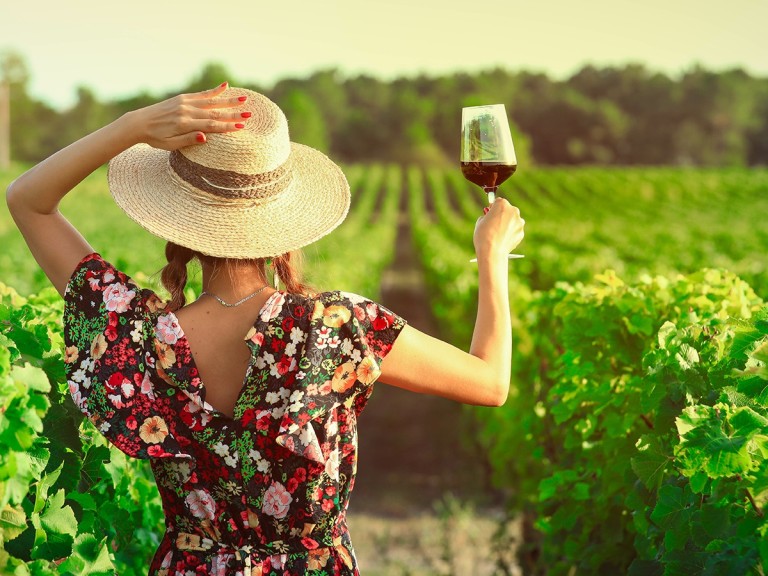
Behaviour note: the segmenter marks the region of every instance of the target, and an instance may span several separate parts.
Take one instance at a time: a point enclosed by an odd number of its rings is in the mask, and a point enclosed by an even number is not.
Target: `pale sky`
[[[268,86],[286,76],[304,76],[317,69],[335,67],[346,74],[367,73],[386,79],[406,75],[464,70],[471,72],[495,66],[544,72],[562,79],[588,62],[600,66],[638,62],[675,76],[698,63],[714,71],[739,66],[755,75],[768,77],[768,0],[397,0],[381,1],[359,0],[207,0],[131,0],[119,3],[112,0],[0,0],[0,50],[11,49],[24,55],[32,73],[31,93],[59,107],[72,104],[77,85],[89,86],[101,98],[131,95],[145,89],[153,93],[177,89],[197,73],[206,62],[222,62],[238,80]]]

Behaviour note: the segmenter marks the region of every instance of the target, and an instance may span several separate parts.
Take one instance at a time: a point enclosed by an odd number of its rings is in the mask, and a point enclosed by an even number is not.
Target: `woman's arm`
[[[236,130],[234,123],[244,121],[239,112],[222,112],[220,108],[232,108],[243,104],[236,98],[223,98],[217,97],[228,87],[224,84],[214,89],[198,93],[181,95],[148,107],[128,113],[106,126],[88,135],[56,153],[17,178],[8,188],[6,197],[9,210],[36,260],[57,290],[63,295],[66,284],[77,263],[93,250],[85,239],[59,212],[58,207],[63,197],[92,172],[118,154],[137,143],[144,142],[158,148],[169,150],[205,142],[204,133],[221,132]]]
[[[508,254],[522,240],[524,224],[518,209],[503,199],[497,199],[487,214],[477,222],[474,239],[478,262],[479,284],[478,311],[469,353],[425,334],[409,326],[405,327],[381,365],[381,381],[416,392],[437,395],[470,404],[500,406],[505,402],[508,394],[511,372],[512,339],[508,287]]]

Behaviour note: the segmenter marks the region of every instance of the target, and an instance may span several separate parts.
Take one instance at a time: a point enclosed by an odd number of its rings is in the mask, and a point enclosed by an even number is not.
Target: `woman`
[[[292,265],[290,253],[328,233],[344,219],[349,205],[349,187],[340,169],[320,152],[290,142],[285,116],[266,96],[223,84],[215,89],[176,97],[130,113],[55,154],[15,180],[7,191],[7,203],[37,262],[65,300],[64,327],[68,381],[74,401],[108,439],[129,456],[150,459],[166,514],[166,533],[151,563],[150,574],[358,574],[344,514],[356,471],[356,420],[377,380],[417,392],[439,395],[470,404],[501,405],[508,395],[512,346],[507,281],[507,254],[522,240],[524,223],[517,209],[499,198],[477,223],[474,237],[479,271],[478,315],[469,354],[411,328],[394,313],[360,296],[341,292],[307,293]],[[144,228],[168,241],[162,279],[172,296],[166,305],[102,258],[57,210],[60,200],[82,179],[109,160],[109,187],[117,203]],[[203,268],[203,291],[199,300],[185,304],[186,263],[195,257]],[[285,291],[268,286],[269,267],[286,285]]]

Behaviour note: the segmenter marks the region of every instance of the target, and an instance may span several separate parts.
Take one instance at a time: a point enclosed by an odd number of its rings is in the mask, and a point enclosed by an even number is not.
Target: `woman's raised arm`
[[[214,89],[198,93],[181,95],[124,115],[108,125],[86,136],[48,158],[17,178],[8,188],[6,196],[9,210],[36,260],[51,282],[62,295],[69,277],[79,261],[93,250],[85,239],[57,210],[61,199],[89,174],[118,154],[138,143],[145,142],[155,147],[170,150],[206,142],[204,133],[225,132],[239,129],[235,123],[245,121],[238,111],[221,111],[222,108],[233,108],[243,104],[238,98],[218,98],[228,85],[224,84]]]
[[[511,373],[512,339],[508,286],[508,253],[518,245],[524,236],[524,221],[520,216],[519,210],[503,199],[497,198],[487,214],[479,219],[475,231],[474,240],[478,261],[479,285],[478,310],[469,353],[425,334],[409,326],[405,327],[381,365],[381,381],[416,392],[441,396],[468,404],[500,406],[507,400]]]

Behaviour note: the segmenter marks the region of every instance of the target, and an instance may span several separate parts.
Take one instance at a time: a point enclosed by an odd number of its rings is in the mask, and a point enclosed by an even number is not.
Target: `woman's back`
[[[95,254],[80,263],[66,291],[65,330],[71,391],[79,406],[114,444],[131,456],[150,458],[166,514],[166,534],[153,560],[149,574],[164,574],[205,565],[207,573],[233,573],[266,565],[295,574],[307,569],[326,569],[332,574],[355,574],[356,566],[345,522],[345,512],[357,467],[357,418],[370,395],[381,362],[405,323],[398,316],[364,298],[339,292],[326,292],[313,298],[276,291],[264,301],[240,339],[250,353],[230,415],[210,403],[210,390],[192,354],[191,344],[174,314],[160,306],[154,292],[138,289],[132,281]],[[188,318],[201,330],[206,315],[202,306],[198,316]],[[208,345],[203,357],[212,361],[218,348]],[[213,340],[224,328],[211,322]],[[202,343],[206,334],[199,332],[195,340]]]

